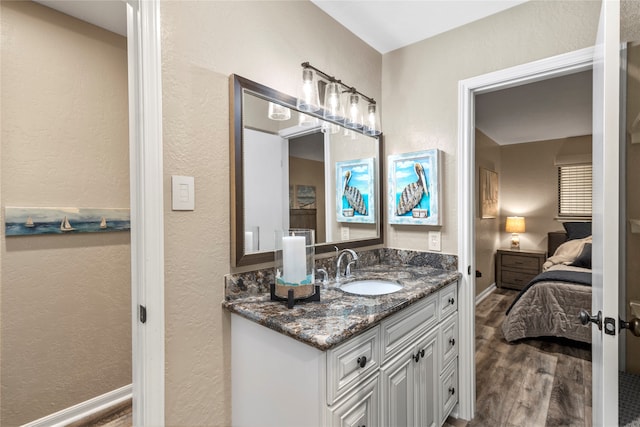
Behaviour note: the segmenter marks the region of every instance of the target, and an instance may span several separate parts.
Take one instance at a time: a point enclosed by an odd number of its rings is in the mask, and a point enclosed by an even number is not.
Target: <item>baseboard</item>
[[[476,296],[475,300],[475,304],[477,305],[487,297],[494,291],[498,288],[497,287],[495,283],[492,283],[491,285]]]
[[[23,425],[22,427],[62,427],[121,403],[132,398],[132,385],[130,384],[109,392],[47,416]]]

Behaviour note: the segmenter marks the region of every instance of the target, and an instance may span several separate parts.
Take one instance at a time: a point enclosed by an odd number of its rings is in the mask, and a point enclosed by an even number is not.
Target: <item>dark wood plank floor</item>
[[[522,340],[512,344],[505,341],[500,328],[507,308],[518,292],[499,288],[479,304],[476,309],[476,416],[468,426],[591,426],[591,350],[589,345],[568,340],[550,338]]]

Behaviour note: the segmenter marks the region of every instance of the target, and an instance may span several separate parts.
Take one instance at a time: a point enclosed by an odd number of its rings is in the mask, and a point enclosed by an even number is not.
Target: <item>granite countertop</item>
[[[342,279],[340,286],[354,280],[373,279],[393,281],[403,285],[403,289],[390,294],[378,296],[362,296],[349,294],[335,287],[335,282],[331,281],[326,288],[320,290],[320,302],[309,302],[297,304],[291,309],[287,308],[286,303],[271,301],[269,293],[224,300],[223,307],[229,311],[324,351],[332,348],[378,323],[384,318],[437,291],[441,288],[459,279],[461,275],[455,271],[438,269],[431,267],[382,265],[358,268],[350,279]]]

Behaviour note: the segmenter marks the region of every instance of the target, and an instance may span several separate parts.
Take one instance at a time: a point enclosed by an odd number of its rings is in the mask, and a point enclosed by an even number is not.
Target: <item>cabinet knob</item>
[[[362,356],[357,359],[357,362],[360,367],[360,368],[364,368],[366,366],[367,360],[366,356]]]
[[[420,356],[423,358],[424,358],[425,352],[425,351],[423,348],[420,352]]]
[[[454,395],[455,393],[455,387],[450,387],[448,390],[450,395]]]
[[[418,362],[420,359],[420,352],[417,352],[416,354],[411,357],[413,358],[415,362]]]
[[[453,305],[455,302],[455,300],[452,296],[448,301],[450,305]]]
[[[451,346],[455,346],[455,339],[453,338],[452,337],[449,341],[449,342]]]

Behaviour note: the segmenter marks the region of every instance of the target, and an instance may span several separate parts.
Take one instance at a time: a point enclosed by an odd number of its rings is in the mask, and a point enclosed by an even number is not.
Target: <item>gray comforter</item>
[[[542,281],[529,288],[511,308],[502,326],[502,330],[506,340],[511,342],[520,339],[529,337],[552,336],[563,337],[589,343],[591,342],[591,325],[583,326],[578,319],[579,310],[583,308],[590,312],[591,302],[591,287],[579,284],[551,281]],[[589,270],[561,265],[557,265],[551,268],[560,270],[589,271]]]

